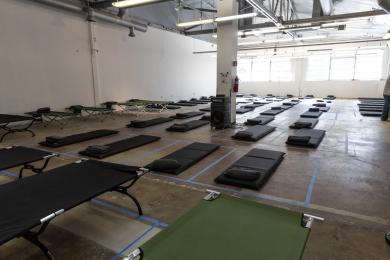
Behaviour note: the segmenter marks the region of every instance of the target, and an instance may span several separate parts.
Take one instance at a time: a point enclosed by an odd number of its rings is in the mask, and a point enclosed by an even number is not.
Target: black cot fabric
[[[3,170],[15,167],[34,162],[39,161],[43,159],[47,156],[52,155],[52,153],[36,149],[20,146],[14,146],[16,147],[4,148],[0,149],[0,170]]]
[[[105,144],[104,147],[106,148],[104,152],[99,152],[94,149],[89,149],[92,147],[89,147],[85,150],[79,152],[79,154],[95,158],[102,159],[131,149],[148,144],[157,141],[161,138],[159,137],[147,135],[139,135],[134,137],[133,137],[114,142],[113,143]]]
[[[241,107],[237,109],[236,108],[236,113],[239,114],[243,114],[254,110],[254,108],[247,108]]]
[[[244,123],[247,125],[265,125],[274,120],[276,118],[273,116],[260,116],[250,119],[246,119],[248,120]]]
[[[172,160],[177,162],[178,167],[174,167],[173,169],[166,169],[156,168],[155,162],[148,164],[145,168],[160,172],[168,173],[177,175],[190,167],[209,155],[210,154],[220,148],[220,146],[216,144],[202,143],[195,142],[176,151],[160,159],[165,160]]]
[[[206,114],[203,112],[188,112],[186,113],[176,113],[176,115],[175,116],[171,116],[171,118],[178,119],[185,119],[198,116]]]
[[[198,128],[202,126],[208,125],[210,122],[206,120],[193,120],[188,122],[180,124],[174,124],[165,130],[168,130],[166,131],[179,132],[185,132]]]
[[[27,116],[14,115],[4,114],[0,114],[0,125],[2,124],[6,124],[14,122],[28,121],[35,120],[31,117]]]
[[[262,138],[275,130],[275,127],[268,126],[262,125],[256,125],[258,126],[254,126],[247,129],[246,130],[237,132],[234,136],[231,136],[235,139],[247,141],[256,141]]]
[[[290,128],[295,129],[299,129],[306,128],[311,129],[315,127],[319,121],[318,119],[312,118],[301,118],[296,121],[296,122],[291,125],[290,124]]]
[[[175,120],[172,118],[158,117],[160,118],[156,118],[145,120],[135,120],[131,121],[131,123],[127,125],[127,127],[140,128],[145,128],[147,127],[156,125],[172,121],[173,120]]]
[[[317,148],[323,139],[325,135],[326,131],[325,130],[311,129],[300,129],[293,135],[288,137],[286,144],[298,146],[303,146],[308,147]]]
[[[97,196],[137,177],[137,173],[138,167],[127,166],[103,162],[90,160],[79,163],[73,163],[48,171],[47,174],[39,174],[13,182],[8,183],[0,186],[0,204],[3,208],[0,215],[0,245],[12,239],[21,235],[25,232],[40,224],[41,219],[57,211],[70,209]]]
[[[77,134],[64,137],[57,137],[53,136],[51,137],[47,137],[45,141],[38,143],[43,146],[55,148],[81,142],[111,135],[119,133],[117,132],[119,131],[102,129],[78,134]]]
[[[285,153],[281,152],[268,150],[258,149],[253,149],[242,157],[215,179],[217,183],[230,185],[252,189],[258,190],[262,187],[277,168],[284,158]]]

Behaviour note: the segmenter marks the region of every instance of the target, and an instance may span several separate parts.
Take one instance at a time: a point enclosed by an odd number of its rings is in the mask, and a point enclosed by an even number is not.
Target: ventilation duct
[[[390,0],[378,0],[378,5],[382,8],[388,13],[390,13]]]

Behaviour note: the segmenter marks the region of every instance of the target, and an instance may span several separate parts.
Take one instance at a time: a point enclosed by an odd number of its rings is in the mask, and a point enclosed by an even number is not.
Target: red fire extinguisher
[[[237,93],[239,88],[239,80],[238,76],[236,76],[233,83],[233,92]]]

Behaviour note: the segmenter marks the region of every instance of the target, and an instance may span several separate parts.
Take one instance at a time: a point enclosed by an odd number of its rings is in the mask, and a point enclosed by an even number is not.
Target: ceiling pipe
[[[118,25],[129,28],[132,27],[136,30],[142,32],[147,32],[147,25],[139,22],[135,23],[136,22],[126,20],[102,11],[98,11],[91,9],[87,9],[82,6],[69,3],[58,0],[29,0],[31,1],[47,5],[64,10],[74,12],[85,15],[88,15],[88,18],[97,19],[106,22]]]

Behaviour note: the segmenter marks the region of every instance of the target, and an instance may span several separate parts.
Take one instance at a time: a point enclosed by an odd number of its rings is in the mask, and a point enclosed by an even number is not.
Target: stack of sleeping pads
[[[185,132],[210,124],[209,120],[205,120],[199,119],[201,120],[194,120],[183,123],[178,124],[178,123],[173,124],[173,125],[166,129],[167,131],[176,132]],[[189,112],[185,113],[178,113],[174,116],[170,118],[177,119],[185,119],[199,116],[205,114],[202,112]]]
[[[380,117],[382,114],[384,104],[384,100],[381,98],[359,98],[360,103],[358,103],[359,109],[359,111],[362,116],[365,116]]]
[[[265,105],[264,103],[255,103],[255,102],[252,104],[248,104],[244,105],[237,109],[236,108],[236,113],[239,114],[243,114],[254,110],[258,107]]]
[[[283,105],[281,106],[277,106],[271,107],[271,109],[261,112],[260,115],[264,115],[273,116],[277,115],[292,107],[291,105]]]

